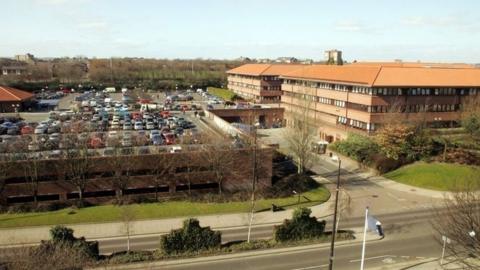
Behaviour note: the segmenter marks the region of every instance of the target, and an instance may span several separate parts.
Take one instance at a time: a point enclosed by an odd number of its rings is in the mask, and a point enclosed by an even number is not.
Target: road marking
[[[323,268],[329,266],[329,264],[325,264],[321,265],[313,266],[301,268],[290,269],[293,270],[306,270],[310,269]]]
[[[365,260],[365,261],[374,259],[387,258],[391,257],[392,258],[397,256],[391,255],[383,255],[381,256],[371,257],[363,259]],[[360,259],[356,259],[354,260],[350,260],[351,263],[355,262],[359,262],[362,260]]]

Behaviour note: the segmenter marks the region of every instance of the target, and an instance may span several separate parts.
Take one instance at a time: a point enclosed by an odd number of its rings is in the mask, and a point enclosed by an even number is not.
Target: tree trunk
[[[158,184],[156,184],[155,187],[155,201],[158,202]]]
[[[38,195],[38,190],[35,189],[33,192],[34,205],[35,209],[38,205],[38,197],[37,199]]]
[[[222,181],[221,180],[217,182],[218,184],[218,189],[219,195],[222,195]]]
[[[80,187],[78,187],[79,197],[79,206],[82,207],[84,206],[83,202],[83,198],[84,188]]]

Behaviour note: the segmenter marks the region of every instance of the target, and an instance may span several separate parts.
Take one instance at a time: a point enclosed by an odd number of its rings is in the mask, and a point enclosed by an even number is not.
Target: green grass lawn
[[[72,209],[64,209],[56,211],[48,212],[17,214],[0,214],[0,228],[43,225],[64,224],[101,222],[117,221],[121,219],[121,210],[120,206],[108,205],[83,208],[76,210],[72,215]],[[173,201],[169,202],[144,204],[136,204],[132,205],[135,215],[135,219],[148,219],[196,216],[202,215],[247,212],[250,210],[251,202],[244,202],[214,203],[204,203],[181,201]],[[297,206],[298,196],[291,196],[291,197],[276,199],[264,199],[256,201],[256,210],[261,211],[266,210],[271,207],[272,203],[285,208]],[[330,196],[329,191],[323,187],[301,194],[311,201],[302,198],[300,206],[309,206],[325,202]]]
[[[212,87],[208,87],[207,90],[207,92],[213,95],[220,97],[225,100],[231,101],[235,98],[236,94],[233,92],[227,89]]]
[[[475,189],[480,189],[480,167],[445,163],[432,163],[418,162],[413,164],[405,166],[384,175],[386,177],[395,181],[406,184],[423,188],[444,191],[453,191],[467,187]]]

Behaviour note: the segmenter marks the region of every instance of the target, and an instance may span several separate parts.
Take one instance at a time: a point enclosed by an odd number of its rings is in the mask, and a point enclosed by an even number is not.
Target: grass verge
[[[212,256],[242,252],[255,250],[259,250],[283,248],[295,246],[318,244],[330,242],[331,236],[330,232],[316,238],[284,242],[277,242],[274,240],[256,240],[249,243],[243,241],[224,244],[220,248],[195,252],[189,252],[172,255],[166,255],[161,250],[149,251],[143,251],[126,253],[126,252],[114,254],[107,256],[102,260],[97,263],[102,264],[112,265],[117,264],[122,264],[138,262],[143,262],[172,259],[180,259],[204,256]],[[338,231],[336,237],[336,241],[352,240],[355,239],[351,231]]]
[[[442,191],[457,191],[465,188],[480,189],[480,167],[456,164],[433,162],[435,163],[416,162],[416,163],[404,166],[398,169],[384,175],[385,177],[398,182],[418,187]]]
[[[234,98],[235,100],[236,95],[235,93],[227,89],[212,87],[208,87],[207,90],[207,92],[211,94],[219,97],[225,100],[232,101]]]
[[[5,228],[46,225],[63,224],[111,222],[121,220],[121,207],[113,205],[103,205],[71,210],[73,209],[65,209],[48,212],[22,213],[16,214],[0,214],[0,228]],[[220,203],[209,203],[182,201],[171,201],[167,202],[143,204],[136,204],[132,205],[135,215],[135,219],[155,219],[205,215],[248,212],[251,205],[249,201]],[[283,208],[302,206],[310,206],[323,203],[328,200],[330,193],[324,186],[301,194],[301,201],[298,205],[298,196],[292,196],[284,198],[268,199],[261,199],[256,202],[256,211],[262,211],[267,210],[274,204]]]

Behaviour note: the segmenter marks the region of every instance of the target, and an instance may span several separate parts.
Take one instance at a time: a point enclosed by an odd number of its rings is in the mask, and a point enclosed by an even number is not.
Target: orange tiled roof
[[[394,67],[422,67],[453,68],[476,68],[475,65],[463,63],[439,63],[417,62],[406,62],[400,61],[398,62],[355,62],[347,64],[348,65],[354,65],[371,66]]]
[[[346,65],[342,66],[320,65],[307,66],[281,76],[285,78],[299,78],[332,82],[358,84],[377,87],[396,86],[400,87],[404,86],[421,87],[480,87],[480,69],[476,68],[460,68],[425,66],[413,66],[409,67],[378,63],[369,65]]]
[[[31,93],[9,87],[4,86],[0,86],[0,102],[11,101],[21,101],[29,99],[35,96]]]
[[[305,65],[285,64],[246,64],[227,71],[228,74],[237,74],[255,76],[262,76],[260,75],[269,76],[276,76],[285,74],[302,67]]]
[[[381,68],[380,66],[359,66],[347,65],[343,66],[331,65],[312,65],[310,66],[306,66],[302,68],[289,73],[283,75],[282,77],[310,79],[322,81],[337,82],[351,83],[355,84],[372,85],[379,72]]]

